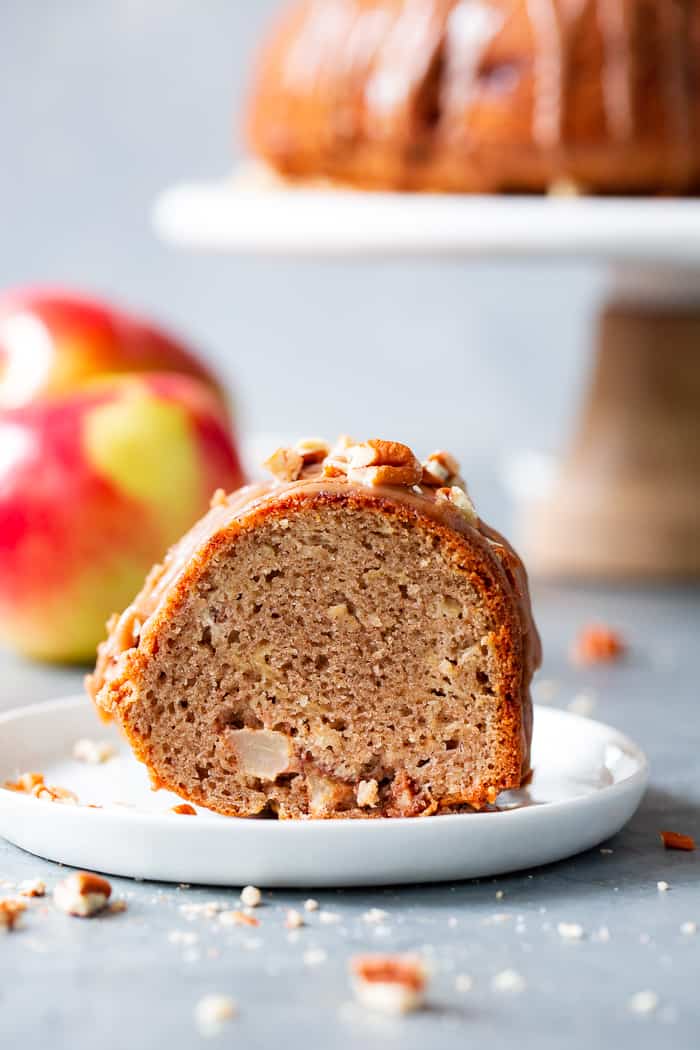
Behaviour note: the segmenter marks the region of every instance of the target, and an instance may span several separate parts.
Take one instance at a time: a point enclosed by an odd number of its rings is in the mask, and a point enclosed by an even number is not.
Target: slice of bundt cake
[[[376,439],[359,444],[342,439],[334,449],[313,440],[275,453],[267,463],[276,480],[215,496],[211,510],[152,572],[133,604],[111,623],[87,688],[101,711],[120,722],[138,758],[147,764],[154,786],[167,787],[195,803],[229,815],[277,814],[281,818],[414,816],[494,803],[500,790],[518,787],[529,768],[531,725],[530,679],[539,661],[539,640],[532,620],[525,571],[508,543],[478,520],[453,458],[440,451],[421,464],[406,445]]]

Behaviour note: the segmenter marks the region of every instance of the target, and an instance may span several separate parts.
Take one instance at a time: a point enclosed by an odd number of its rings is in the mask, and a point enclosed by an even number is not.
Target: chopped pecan
[[[667,849],[686,851],[694,851],[697,846],[693,837],[686,834],[669,831],[660,831],[660,836],[664,846]]]
[[[90,872],[75,872],[57,885],[54,891],[54,902],[57,907],[68,914],[79,917],[90,917],[105,909],[112,892],[110,883],[102,877]]]
[[[33,793],[35,788],[44,784],[44,775],[33,772],[25,772],[20,775],[16,781],[5,781],[3,787],[7,790],[22,793]]]
[[[306,438],[296,442],[295,449],[302,457],[304,466],[322,462],[328,455],[330,451],[330,446],[323,439],[315,438]]]
[[[429,487],[440,487],[445,486],[450,487],[454,485],[464,488],[464,483],[460,475],[460,466],[457,460],[449,453],[441,449],[432,453],[422,464],[422,476],[421,483]]]
[[[612,662],[620,658],[625,653],[625,644],[620,634],[612,628],[602,624],[589,624],[582,629],[573,643],[570,654],[572,662],[582,666],[599,663]]]
[[[298,479],[304,465],[304,458],[300,452],[292,448],[279,448],[262,464],[278,481],[290,482]]]
[[[393,1014],[409,1012],[418,1008],[422,1005],[426,982],[426,970],[417,957],[402,955],[363,955],[353,957],[350,962],[351,972],[353,976],[356,997],[360,1003],[370,1009]]]
[[[181,803],[172,807],[171,811],[176,814],[183,815],[192,815],[196,816],[197,812],[193,806],[188,803]]]
[[[421,465],[409,447],[397,442],[373,439],[358,445],[352,446],[347,450],[349,479],[365,485],[397,485],[411,487],[420,481],[422,474]]]
[[[74,805],[78,803],[78,796],[73,792],[68,789],[57,786],[52,786],[41,783],[35,786],[31,792],[33,797],[46,801]]]
[[[0,929],[13,930],[19,923],[20,917],[27,907],[24,902],[16,899],[8,898],[0,900]]]
[[[478,520],[475,508],[473,503],[467,492],[461,487],[454,485],[450,487],[442,487],[437,489],[435,498],[439,501],[445,501],[449,502],[459,510],[471,524],[476,525]]]

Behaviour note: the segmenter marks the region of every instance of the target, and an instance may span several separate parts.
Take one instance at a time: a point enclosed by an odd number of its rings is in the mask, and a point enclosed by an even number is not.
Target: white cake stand
[[[592,379],[572,440],[548,486],[531,485],[521,537],[531,568],[544,573],[604,577],[677,576],[700,575],[700,201],[664,199],[607,199],[567,196],[534,197],[426,195],[358,192],[321,183],[297,188],[255,169],[218,182],[184,184],[167,190],[155,204],[154,223],[163,238],[184,247],[227,252],[286,255],[366,257],[379,255],[519,259],[597,260],[611,268],[611,291],[600,315]]]

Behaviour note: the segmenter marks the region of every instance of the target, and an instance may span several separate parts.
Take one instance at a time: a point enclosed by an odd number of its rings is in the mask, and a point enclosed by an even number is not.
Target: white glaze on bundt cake
[[[530,679],[539,661],[539,639],[532,621],[525,572],[510,546],[478,520],[452,457],[439,452],[421,465],[407,446],[385,441],[341,442],[332,450],[317,441],[278,451],[268,463],[277,480],[215,497],[211,510],[153,571],[132,605],[113,621],[87,688],[100,709],[118,721],[157,785],[169,788],[193,802],[232,815],[276,814],[281,817],[412,816],[493,803],[501,790],[518,787],[528,770],[531,729]]]
[[[296,0],[282,13],[262,50],[250,102],[248,129],[253,152],[287,176],[326,176],[367,187],[465,192],[544,191],[564,180],[594,192],[693,192],[700,186],[700,5],[694,0]]]

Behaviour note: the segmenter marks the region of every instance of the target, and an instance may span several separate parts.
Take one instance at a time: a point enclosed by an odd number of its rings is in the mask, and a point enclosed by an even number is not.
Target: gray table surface
[[[695,591],[617,591],[538,586],[533,597],[547,652],[538,692],[560,707],[586,692],[595,703],[595,716],[628,732],[649,753],[652,769],[651,786],[638,814],[603,854],[597,848],[577,858],[522,874],[450,885],[314,893],[323,908],[340,914],[339,923],[322,925],[316,912],[292,940],[283,926],[284,907],[302,905],[304,892],[265,892],[258,930],[225,929],[205,917],[186,922],[181,904],[223,899],[235,906],[237,892],[112,880],[115,892],[129,902],[126,913],[92,921],[72,919],[39,902],[19,930],[0,939],[0,1046],[59,1050],[188,1047],[205,1042],[195,1023],[194,1008],[201,996],[218,991],[235,997],[240,1013],[213,1042],[259,1047],[491,1047],[700,1047],[700,936],[681,932],[682,923],[700,922],[700,853],[664,852],[656,833],[665,827],[700,835],[700,813],[697,649],[700,638],[700,596]],[[365,950],[421,950],[433,969],[428,1009],[398,1020],[368,1014],[352,1005],[346,965],[353,952]],[[5,655],[0,662],[0,708],[74,692],[80,673],[32,667]],[[629,659],[617,666],[577,671],[568,664],[567,647],[577,628],[594,617],[619,625],[631,645]],[[52,888],[62,870],[0,841],[0,878],[11,882],[40,875]],[[491,989],[491,978],[508,967],[525,979],[526,990],[508,993]],[[629,1010],[631,995],[647,989],[658,994],[658,1009],[644,1017]],[[586,937],[572,944],[558,936],[558,922],[581,923]],[[389,913],[379,932],[361,919],[363,911],[378,906]],[[326,960],[310,967],[303,954],[314,948],[325,948]],[[455,978],[461,973],[474,979],[471,992],[457,992]],[[605,925],[610,940],[602,943],[595,934]],[[670,883],[669,892],[658,892],[658,879]],[[497,913],[508,914],[505,921],[489,921]]]

